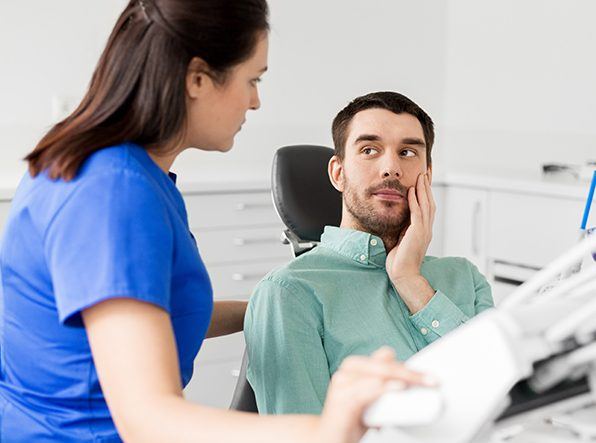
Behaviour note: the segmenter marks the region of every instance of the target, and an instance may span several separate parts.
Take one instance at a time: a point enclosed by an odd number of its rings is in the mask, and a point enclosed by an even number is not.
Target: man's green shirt
[[[247,377],[255,392],[259,412],[271,414],[292,413],[321,413],[331,375],[336,371],[344,358],[350,355],[368,355],[384,344],[391,346],[400,360],[404,360],[482,311],[493,306],[490,285],[475,266],[464,258],[443,258],[425,257],[420,271],[436,292],[433,297],[423,309],[412,315],[392,284],[385,269],[386,252],[381,238],[363,232],[327,226],[318,247],[268,274],[255,288],[246,314],[244,327],[249,359]]]

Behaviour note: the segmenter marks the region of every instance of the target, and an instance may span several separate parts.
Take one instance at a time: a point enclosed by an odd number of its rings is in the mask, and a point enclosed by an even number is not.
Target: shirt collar
[[[177,175],[172,172],[165,173],[151,158],[145,148],[133,142],[127,142],[130,151],[135,158],[150,171],[151,175],[155,177],[162,182],[167,184],[166,186],[176,185],[177,179]]]
[[[322,245],[344,256],[361,264],[384,268],[386,259],[386,252],[383,242],[379,237],[369,233],[346,228],[342,228],[331,226],[325,226],[324,232],[321,237],[321,245]]]

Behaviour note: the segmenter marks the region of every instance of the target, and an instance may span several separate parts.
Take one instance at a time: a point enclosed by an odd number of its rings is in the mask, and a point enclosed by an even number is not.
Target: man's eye
[[[416,153],[414,150],[410,149],[405,149],[401,151],[401,155],[405,157],[411,157],[416,155]]]
[[[250,83],[251,83],[251,85],[255,86],[259,83],[261,82],[261,78],[255,78],[257,79],[252,79]]]
[[[378,152],[376,148],[368,146],[362,149],[362,153],[366,155],[370,155],[375,153]]]

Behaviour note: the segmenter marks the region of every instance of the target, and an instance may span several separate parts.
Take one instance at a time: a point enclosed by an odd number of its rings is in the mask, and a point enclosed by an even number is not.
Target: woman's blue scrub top
[[[152,304],[169,312],[175,335],[183,387],[192,377],[193,361],[199,350],[209,324],[213,305],[211,284],[194,239],[190,233],[183,199],[175,184],[173,174],[167,175],[154,163],[143,148],[131,142],[97,151],[83,165],[75,179],[69,182],[51,180],[43,173],[32,179],[27,173],[17,190],[0,247],[0,294],[3,304],[0,326],[0,442],[120,442],[101,389],[81,316],[82,310],[109,298],[128,297]],[[130,352],[146,352],[153,344],[147,342],[146,347]]]

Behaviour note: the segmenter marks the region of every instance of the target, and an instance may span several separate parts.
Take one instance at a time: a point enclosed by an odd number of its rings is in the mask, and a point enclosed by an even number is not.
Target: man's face
[[[330,163],[330,174],[336,188],[343,193],[344,212],[349,214],[355,227],[382,237],[389,234],[398,235],[409,223],[410,215],[407,194],[408,187],[415,186],[419,174],[431,171],[427,164],[425,139],[421,124],[416,117],[406,113],[396,114],[384,109],[367,109],[356,114],[349,125],[343,161],[335,160]]]

